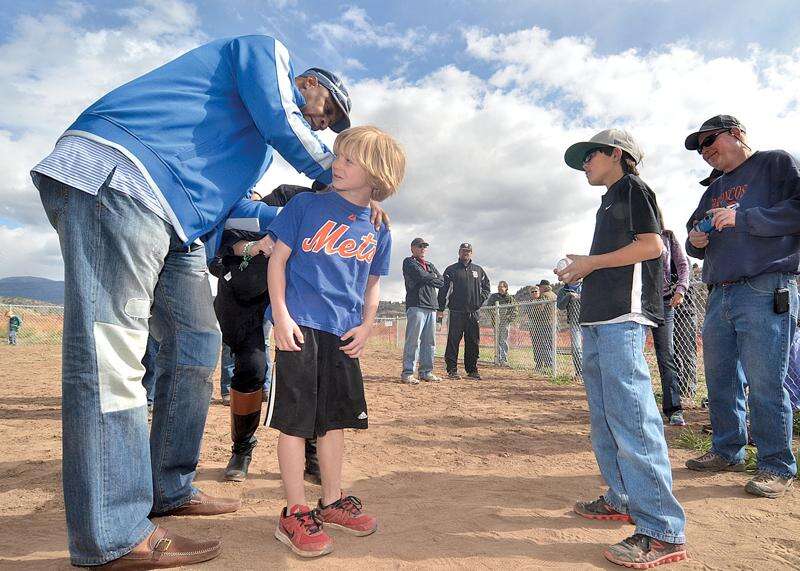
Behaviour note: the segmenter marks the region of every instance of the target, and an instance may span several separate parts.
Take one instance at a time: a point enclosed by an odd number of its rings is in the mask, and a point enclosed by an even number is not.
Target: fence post
[[[548,311],[551,316],[552,338],[552,345],[550,349],[552,353],[552,361],[553,365],[552,372],[554,378],[557,377],[557,355],[558,333],[558,317],[557,313],[556,302],[548,302],[552,304],[552,310]]]
[[[499,308],[499,303],[496,302],[494,306],[494,364],[497,365],[499,364],[499,359],[498,355],[499,351],[499,341],[500,321],[499,317],[500,313]]]

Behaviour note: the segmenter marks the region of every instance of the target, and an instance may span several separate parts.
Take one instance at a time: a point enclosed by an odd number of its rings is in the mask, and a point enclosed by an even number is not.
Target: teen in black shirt
[[[580,320],[583,340],[583,376],[590,412],[592,444],[601,473],[609,488],[599,499],[575,503],[574,511],[587,519],[624,521],[636,525],[635,534],[604,551],[605,558],[619,565],[644,568],[686,559],[684,511],[672,493],[672,475],[661,418],[652,390],[650,374],[643,352],[647,326],[661,323],[663,309],[661,297],[663,282],[661,255],[663,245],[654,194],[639,177],[636,167],[642,156],[639,146],[626,131],[611,129],[597,134],[590,141],[573,144],[566,152],[565,160],[569,166],[585,172],[589,185],[607,187],[597,214],[596,228],[589,256],[567,255],[574,261],[556,274],[566,283],[574,283],[584,277]]]

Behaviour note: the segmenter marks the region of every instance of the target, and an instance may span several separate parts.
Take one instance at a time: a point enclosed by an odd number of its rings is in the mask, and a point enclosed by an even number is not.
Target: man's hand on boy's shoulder
[[[277,349],[283,351],[302,351],[301,345],[304,343],[304,337],[300,328],[297,324],[290,316],[285,319],[280,319],[276,318],[274,323],[273,332]]]
[[[376,230],[380,230],[381,226],[385,225],[387,229],[390,229],[390,219],[388,214],[383,209],[378,202],[371,200],[370,203],[371,212],[370,219]]]
[[[371,333],[372,326],[365,323],[362,324],[347,331],[340,339],[343,341],[350,339],[350,342],[340,347],[345,354],[352,358],[359,358],[364,350],[368,339]]]

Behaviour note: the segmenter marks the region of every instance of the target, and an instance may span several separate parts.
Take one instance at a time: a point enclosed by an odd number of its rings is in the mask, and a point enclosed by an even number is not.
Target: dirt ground
[[[236,514],[207,518],[163,518],[158,522],[192,538],[221,537],[224,549],[221,557],[197,569],[323,568],[328,569],[505,568],[620,569],[604,561],[602,549],[632,532],[630,525],[586,521],[570,513],[575,499],[596,497],[603,489],[590,446],[587,408],[582,386],[557,386],[519,371],[483,368],[484,381],[448,381],[410,387],[397,383],[399,358],[391,350],[375,346],[363,360],[371,429],[347,435],[344,485],[381,519],[379,533],[363,539],[334,533],[335,553],[316,561],[301,561],[273,538],[276,517],[283,504],[275,454],[275,434],[262,428],[249,480],[242,484],[219,482],[229,452],[228,409],[215,402],[211,407],[196,484],[210,494],[242,497],[244,507]],[[0,569],[69,569],[61,485],[59,349],[51,347],[0,346]],[[800,491],[778,501],[754,498],[743,493],[746,474],[698,475],[682,467],[690,451],[671,449],[676,492],[687,513],[690,560],[669,569],[800,569]],[[691,424],[706,422],[705,411],[687,411]],[[316,501],[320,488],[307,485],[308,501]]]

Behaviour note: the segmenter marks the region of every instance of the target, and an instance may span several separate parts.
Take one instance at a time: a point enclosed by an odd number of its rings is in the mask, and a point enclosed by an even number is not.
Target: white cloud
[[[174,0],[160,1],[144,0],[120,11],[124,23],[116,28],[90,29],[83,20],[91,13],[84,4],[64,3],[50,13],[34,16],[24,16],[15,21],[8,41],[0,46],[0,145],[0,172],[4,173],[0,186],[0,217],[24,225],[23,229],[11,229],[0,226],[5,244],[15,240],[14,248],[5,248],[0,254],[4,275],[30,274],[52,276],[61,274],[57,242],[41,208],[38,196],[30,181],[28,170],[51,149],[58,136],[85,107],[109,90],[165,62],[203,42],[207,38],[199,29],[199,19],[193,6]],[[30,255],[32,238],[50,248],[48,256]]]
[[[627,128],[637,137],[647,153],[641,175],[655,189],[669,225],[682,236],[684,222],[703,192],[697,183],[710,170],[696,154],[683,150],[684,135],[715,113],[733,113],[747,125],[753,148],[784,148],[800,156],[792,126],[800,124],[800,49],[782,54],[751,46],[744,57],[709,57],[695,45],[677,43],[645,52],[598,53],[594,39],[579,37],[553,38],[545,29],[531,28],[504,35],[475,29],[464,31],[464,54],[453,54],[453,60],[474,59],[473,72],[450,64],[418,80],[377,78],[348,83],[354,104],[353,122],[376,124],[398,137],[408,153],[408,174],[400,193],[385,204],[393,219],[393,269],[383,288],[385,298],[402,299],[401,262],[413,237],[420,235],[431,241],[429,256],[440,269],[455,260],[458,243],[469,240],[475,247],[475,260],[486,268],[494,285],[503,278],[515,288],[552,275],[549,270],[565,253],[585,253],[590,245],[595,210],[604,189],[588,187],[582,174],[562,163],[565,147],[611,125]],[[0,243],[23,245],[2,251],[4,275],[32,274],[50,276],[59,275],[58,250],[26,172],[51,146],[60,132],[82,108],[105,91],[204,41],[193,8],[180,3],[160,4],[145,2],[122,14],[127,18],[120,27],[91,31],[83,26],[80,11],[18,20],[11,40],[0,46],[0,168],[5,176],[0,185],[0,217],[23,223],[22,229],[0,228]],[[354,9],[327,31],[347,59],[347,45],[371,45],[396,53],[411,53],[415,35],[372,23],[362,11]],[[258,187],[266,191],[281,183],[308,183],[279,158]],[[159,22],[137,22],[146,15]],[[329,143],[333,134],[323,133]]]
[[[338,21],[314,24],[311,29],[311,36],[321,41],[327,49],[336,52],[349,46],[369,46],[384,49],[393,49],[414,54],[419,54],[444,40],[444,35],[432,32],[424,28],[411,28],[400,31],[391,23],[380,25],[374,23],[363,8],[352,6],[346,9]]]

